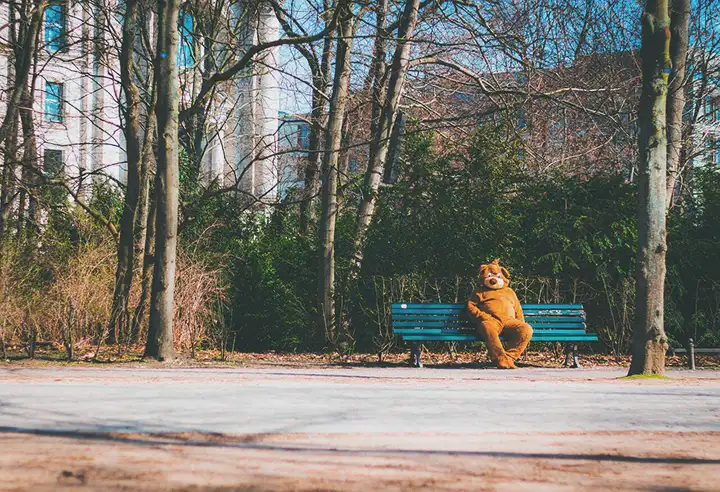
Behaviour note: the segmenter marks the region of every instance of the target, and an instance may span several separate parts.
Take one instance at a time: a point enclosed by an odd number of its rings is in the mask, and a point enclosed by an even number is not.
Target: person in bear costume
[[[499,260],[495,259],[491,264],[484,264],[480,266],[479,273],[481,284],[473,293],[467,304],[467,308],[470,315],[475,321],[479,337],[485,341],[491,359],[500,369],[516,369],[515,361],[519,358],[529,344],[533,331],[531,326],[525,322],[521,305],[515,292],[509,287],[510,277],[508,270],[499,265]],[[501,334],[506,342],[507,350],[503,345],[500,339]]]

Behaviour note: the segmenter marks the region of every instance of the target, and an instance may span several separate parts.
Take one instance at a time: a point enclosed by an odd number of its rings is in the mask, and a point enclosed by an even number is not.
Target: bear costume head
[[[492,263],[481,265],[479,269],[479,275],[482,281],[482,284],[487,288],[493,290],[498,290],[509,286],[510,280],[510,275],[507,269],[499,265],[499,260],[495,259]]]

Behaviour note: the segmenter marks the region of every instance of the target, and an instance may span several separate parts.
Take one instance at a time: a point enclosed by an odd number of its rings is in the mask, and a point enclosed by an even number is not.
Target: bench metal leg
[[[581,367],[578,360],[577,355],[577,344],[566,344],[565,350],[566,354],[566,358],[563,367],[575,368],[579,368]],[[571,365],[570,358],[572,354],[572,363]]]
[[[421,360],[421,350],[419,342],[413,342],[411,350],[411,364],[415,367],[422,368],[423,366]]]

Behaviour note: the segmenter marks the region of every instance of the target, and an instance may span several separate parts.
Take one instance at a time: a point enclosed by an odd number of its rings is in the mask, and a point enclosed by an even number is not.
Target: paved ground
[[[439,489],[627,489],[720,490],[714,478],[720,475],[720,371],[670,371],[671,380],[626,380],[622,370],[580,370],[524,369],[512,372],[468,369],[354,368],[322,369],[228,369],[20,368],[0,367],[0,450],[0,472],[5,478],[0,487],[22,490],[82,486],[101,489],[196,489],[211,486],[221,489],[367,489],[369,485],[401,490],[422,486]]]
[[[676,381],[620,381],[623,371],[593,370],[584,371],[526,369],[511,373],[495,370],[372,369],[362,368],[326,370],[272,369],[113,370],[69,369],[0,369],[0,428],[107,432],[220,432],[224,433],[393,432],[494,432],[507,430],[509,422],[515,432],[535,432],[637,430],[720,431],[720,372],[671,372]]]

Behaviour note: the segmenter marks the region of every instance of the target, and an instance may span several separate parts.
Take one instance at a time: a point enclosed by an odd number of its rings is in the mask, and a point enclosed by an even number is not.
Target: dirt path
[[[0,456],[1,490],[261,490],[414,490],[420,488],[435,490],[515,490],[519,491],[570,490],[720,490],[720,433],[613,432],[609,433],[522,433],[462,435],[444,434],[360,434],[246,435],[140,435],[54,436],[50,435],[0,434]]]

